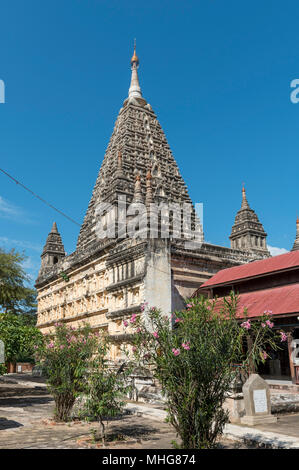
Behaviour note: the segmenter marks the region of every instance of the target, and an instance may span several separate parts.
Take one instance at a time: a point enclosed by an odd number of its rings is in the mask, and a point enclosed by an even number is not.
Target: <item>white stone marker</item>
[[[245,410],[246,414],[241,419],[241,423],[254,426],[254,425],[277,422],[277,417],[271,415],[270,388],[266,381],[261,378],[258,374],[251,374],[250,376],[243,386],[243,390]]]
[[[1,339],[0,342],[0,364],[3,363],[5,363],[5,350],[4,343]]]

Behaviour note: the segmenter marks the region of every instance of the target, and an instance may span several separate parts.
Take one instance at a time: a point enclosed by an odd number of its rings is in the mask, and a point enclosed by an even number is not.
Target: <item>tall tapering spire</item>
[[[146,176],[146,205],[149,209],[150,204],[153,203],[152,186],[151,182],[152,178],[151,170],[149,169]]]
[[[50,233],[58,233],[57,225],[56,222],[53,222],[52,228]]]
[[[294,251],[299,250],[299,218],[297,215],[296,226],[296,237],[293,247],[291,251]]]
[[[141,187],[141,178],[139,174],[136,175],[134,194],[132,203],[142,203],[144,202],[143,199]]]
[[[129,90],[129,98],[142,98],[142,94],[139,82],[138,73],[139,61],[138,57],[136,53],[136,39],[134,42],[134,52],[131,61],[131,67],[132,73],[131,78],[131,82]]]
[[[241,209],[245,209],[249,208],[249,205],[246,197],[246,193],[244,184],[243,183],[242,190],[242,200]]]
[[[49,233],[45,244],[43,250],[41,257],[41,263],[40,274],[45,273],[49,269],[50,269],[60,260],[65,257],[65,252],[61,237],[59,232],[57,226],[56,222],[54,222],[51,229],[50,233]]]
[[[124,175],[122,163],[122,155],[121,151],[118,151],[117,164],[117,169],[115,173],[115,177],[118,178],[124,178],[125,175]]]
[[[242,202],[240,210],[237,213],[230,237],[232,249],[236,249],[253,252],[265,257],[270,256],[267,246],[266,240],[267,234],[264,229],[255,212],[251,208],[247,200],[245,188],[243,183],[242,190]]]

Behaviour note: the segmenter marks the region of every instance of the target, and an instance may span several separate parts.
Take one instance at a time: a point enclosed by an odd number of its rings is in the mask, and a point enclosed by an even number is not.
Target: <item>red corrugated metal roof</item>
[[[241,294],[239,296],[237,315],[242,317],[244,312],[244,307],[247,308],[249,317],[254,317],[263,315],[265,311],[272,311],[271,315],[298,313],[299,311],[299,283],[284,286]],[[220,308],[222,301],[221,297],[217,302]]]
[[[273,272],[292,268],[299,267],[299,250],[291,252],[266,259],[249,263],[243,265],[221,270],[205,282],[200,288],[210,287],[228,283],[232,281],[253,277]]]

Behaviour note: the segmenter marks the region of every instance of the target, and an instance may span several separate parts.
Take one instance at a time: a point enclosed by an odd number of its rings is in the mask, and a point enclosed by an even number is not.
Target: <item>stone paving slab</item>
[[[291,415],[279,416],[276,424],[268,424],[250,427],[239,425],[227,424],[224,431],[223,437],[228,439],[247,443],[248,445],[253,446],[275,448],[290,448],[299,449],[299,414]],[[135,413],[145,417],[150,417],[154,420],[160,420],[164,421],[167,415],[166,411],[146,406],[146,404],[128,404],[126,407]]]
[[[24,380],[14,384],[0,382],[0,449],[52,449],[56,448],[67,449],[84,448],[77,441],[86,436],[91,436],[91,430],[97,427],[97,423],[76,422],[59,424],[55,424],[48,419],[53,415],[54,401],[45,389],[36,389],[31,386],[24,385]],[[112,432],[118,432],[135,439],[135,443],[112,445],[116,449],[129,448],[158,449],[173,449],[172,441],[177,439],[176,434],[171,426],[165,422],[166,412],[162,407],[140,403],[127,403],[127,414],[120,419],[114,420],[109,426]],[[277,424],[260,426],[256,428],[227,424],[221,446],[228,448],[250,448],[256,446],[288,448],[299,448],[299,414],[279,417]]]
[[[288,435],[275,432],[266,431],[256,427],[250,427],[228,424],[225,427],[224,436],[229,439],[234,440],[241,441],[249,445],[255,445],[261,448],[284,449],[299,449],[299,439],[295,437]]]

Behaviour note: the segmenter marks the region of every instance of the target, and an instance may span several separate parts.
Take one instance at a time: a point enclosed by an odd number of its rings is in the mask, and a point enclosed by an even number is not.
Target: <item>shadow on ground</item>
[[[49,404],[47,403],[53,402],[53,400],[50,396],[40,397],[41,396],[36,397],[28,396],[29,397],[23,396],[19,398],[14,396],[15,397],[8,397],[0,398],[0,408],[7,406],[12,407],[28,407],[36,405]]]
[[[13,428],[21,427],[24,426],[20,423],[16,421],[7,419],[5,418],[1,418],[0,416],[0,430],[12,429]]]
[[[36,387],[32,388],[24,387],[14,387],[16,388],[10,387],[5,387],[1,386],[1,392],[0,399],[6,397],[28,396],[32,396],[37,395],[39,396],[44,395],[49,395],[49,394],[48,390],[44,387]]]

